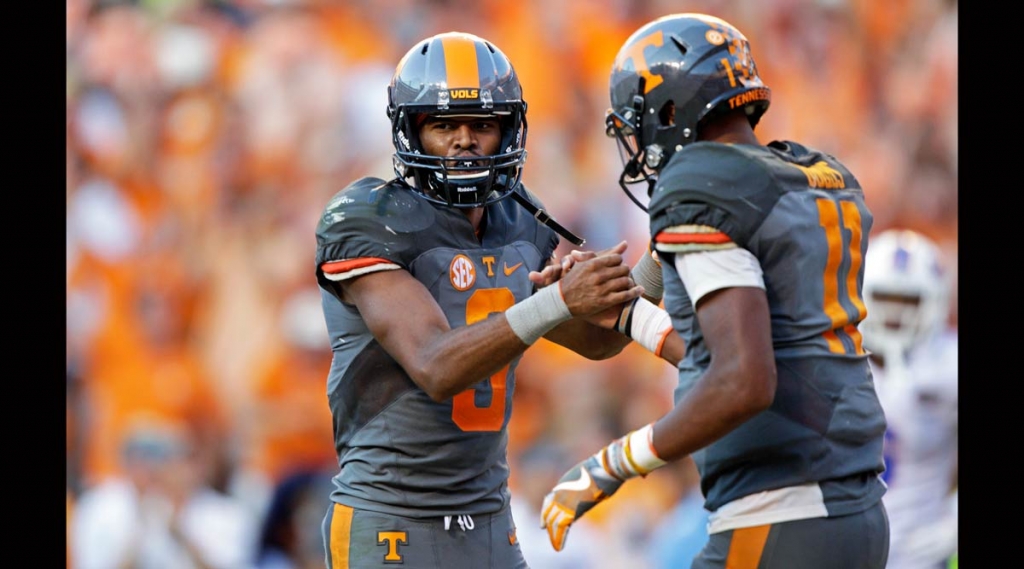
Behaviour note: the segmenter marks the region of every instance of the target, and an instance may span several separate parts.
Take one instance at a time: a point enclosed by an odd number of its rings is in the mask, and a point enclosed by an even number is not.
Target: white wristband
[[[627,456],[639,475],[644,476],[648,473],[668,463],[658,457],[653,446],[653,422],[633,432],[629,435],[627,447],[628,452]]]
[[[668,463],[658,457],[654,450],[653,443],[653,422],[611,443],[598,453],[597,458],[605,470],[620,480],[624,480],[637,476],[645,476],[652,471]]]
[[[531,345],[541,337],[556,326],[572,318],[572,315],[561,294],[559,282],[540,289],[537,293],[526,299],[513,305],[505,311],[505,317],[512,330],[525,345]]]
[[[665,340],[673,328],[670,316],[666,311],[643,298],[638,298],[625,306],[616,325],[618,331],[629,336],[642,346],[656,355],[660,355]]]

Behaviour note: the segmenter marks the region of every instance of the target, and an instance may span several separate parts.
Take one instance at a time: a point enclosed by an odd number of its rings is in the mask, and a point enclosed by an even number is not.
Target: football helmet
[[[387,114],[392,124],[392,135],[395,152],[393,161],[396,175],[403,180],[413,178],[412,188],[430,201],[458,208],[479,207],[508,197],[520,183],[526,155],[525,145],[527,132],[526,107],[519,80],[508,58],[490,42],[469,33],[447,32],[430,37],[418,43],[403,56],[389,85]],[[424,114],[498,117],[501,127],[501,143],[497,154],[470,161],[456,162],[446,157],[425,154],[419,139],[419,116]]]
[[[755,127],[769,105],[771,93],[759,76],[746,37],[732,25],[716,17],[691,12],[665,16],[646,24],[631,35],[619,50],[612,68],[610,82],[611,107],[606,115],[606,134],[616,139],[624,166],[619,183],[631,200],[646,211],[646,207],[628,187],[641,182],[648,182],[647,195],[651,195],[660,169],[666,165],[674,153],[696,140],[701,121],[717,114],[739,108],[744,109],[751,125]]]
[[[861,326],[865,345],[870,351],[886,356],[900,357],[917,344],[942,328],[946,321],[950,304],[950,283],[937,244],[922,234],[908,229],[889,229],[870,239],[865,262],[863,289],[867,315]]]

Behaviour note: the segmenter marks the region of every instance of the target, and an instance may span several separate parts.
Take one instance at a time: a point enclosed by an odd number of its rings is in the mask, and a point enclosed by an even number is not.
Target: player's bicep
[[[695,312],[708,349],[713,354],[719,349],[723,349],[741,359],[747,356],[765,361],[773,360],[773,352],[770,327],[770,315],[765,291],[755,287],[729,287],[715,290],[703,297]]]
[[[416,362],[433,338],[448,331],[450,327],[442,310],[425,286],[404,270],[397,269],[374,272],[340,282],[346,298],[357,307],[364,321],[377,340],[392,357],[405,369],[416,369]]]
[[[710,354],[729,352],[737,374],[752,378],[768,375],[774,364],[770,314],[761,267],[758,261],[748,250],[738,248],[677,255],[674,260],[675,266],[693,302],[697,319]]]

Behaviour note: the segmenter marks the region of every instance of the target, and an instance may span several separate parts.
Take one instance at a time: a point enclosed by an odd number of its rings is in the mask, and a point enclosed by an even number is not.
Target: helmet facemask
[[[629,198],[646,213],[647,207],[629,187],[642,183],[647,182],[647,196],[650,197],[657,179],[657,172],[647,167],[644,161],[645,148],[641,147],[641,122],[644,100],[642,96],[634,96],[632,107],[620,109],[608,109],[606,117],[606,135],[615,139],[623,167],[618,182]]]
[[[521,181],[522,167],[526,157],[525,140],[527,127],[524,110],[469,113],[466,109],[445,113],[434,110],[421,110],[408,106],[400,107],[391,120],[396,149],[393,159],[396,173],[403,178],[413,177],[414,188],[430,201],[451,207],[462,208],[478,207],[503,200]],[[419,139],[419,126],[423,121],[423,115],[463,117],[498,118],[501,131],[501,139],[498,153],[488,156],[452,158],[425,154]]]
[[[636,94],[631,107],[618,110],[608,109],[606,119],[606,135],[615,138],[623,166],[619,181],[620,186],[634,203],[646,212],[648,208],[629,187],[646,181],[647,187],[646,191],[648,199],[652,195],[660,170],[665,164],[670,153],[665,150],[679,136],[676,132],[674,101],[668,100],[652,114],[648,109],[647,114],[655,115],[655,121],[644,120],[645,98]],[[644,79],[640,78],[641,90]],[[642,142],[646,140],[650,140],[646,145]]]

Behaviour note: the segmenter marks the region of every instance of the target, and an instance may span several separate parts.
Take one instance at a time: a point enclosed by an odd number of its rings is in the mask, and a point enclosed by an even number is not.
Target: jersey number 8
[[[479,407],[476,403],[476,388],[469,388],[454,396],[452,404],[452,420],[464,431],[499,431],[504,426],[506,411],[506,378],[510,365],[505,365],[487,380],[491,389],[491,401],[486,407]],[[466,303],[466,325],[470,325],[478,321],[486,319],[490,314],[503,312],[515,303],[515,298],[508,288],[485,288],[474,291]]]

